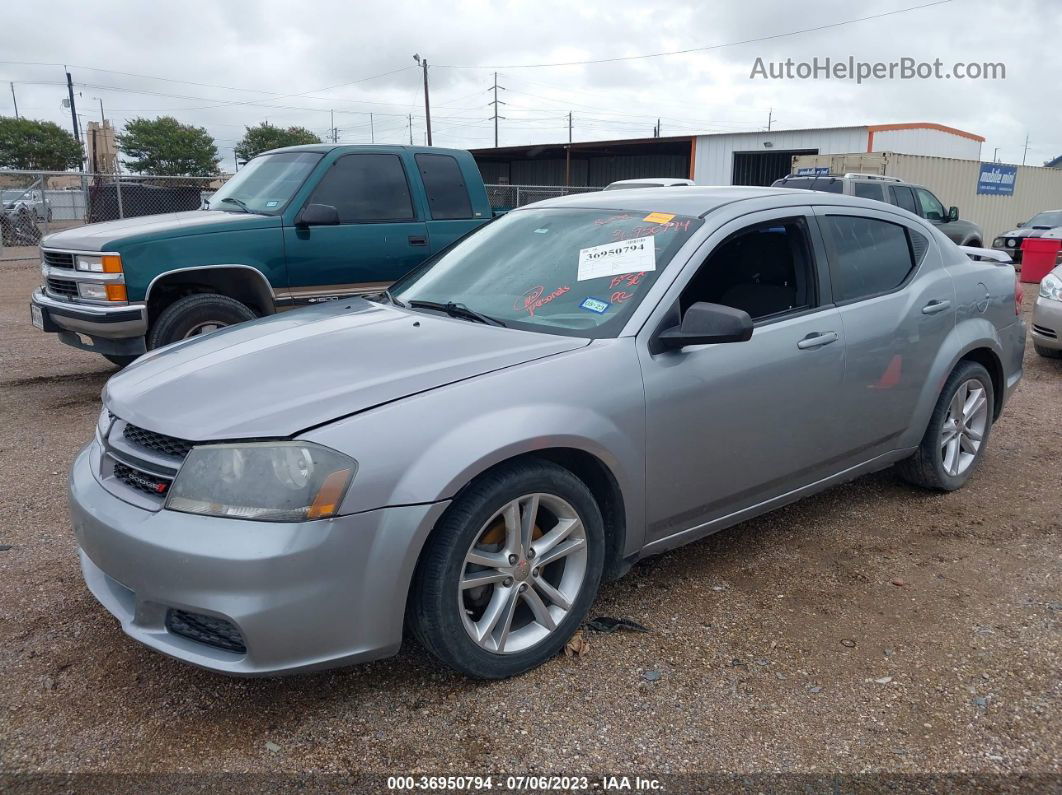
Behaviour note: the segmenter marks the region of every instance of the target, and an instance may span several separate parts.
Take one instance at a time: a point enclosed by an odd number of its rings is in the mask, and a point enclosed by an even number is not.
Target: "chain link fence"
[[[198,209],[225,181],[228,177],[168,177],[60,172],[4,171],[0,176],[0,261],[36,257],[34,250],[44,236],[53,232],[88,224],[141,216]],[[548,198],[600,190],[594,187],[491,184],[486,186],[491,206],[496,210],[508,210]]]

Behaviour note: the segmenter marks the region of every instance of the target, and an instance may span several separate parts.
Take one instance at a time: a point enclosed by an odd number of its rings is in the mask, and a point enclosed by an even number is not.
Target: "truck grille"
[[[161,478],[133,468],[115,459],[113,472],[116,478],[127,485],[142,492],[157,497],[165,495],[172,483],[169,479]]]
[[[42,256],[43,260],[48,266],[56,268],[74,269],[74,255],[70,253],[45,250],[42,249]]]
[[[47,279],[47,291],[52,294],[68,298],[72,298],[78,296],[77,283],[74,281],[49,277]]]
[[[238,628],[227,620],[212,616],[174,609],[167,611],[166,628],[173,633],[218,648],[239,653],[246,653],[245,642]]]
[[[184,459],[195,443],[143,429],[131,424],[126,424],[123,434],[126,439],[132,443],[169,456]]]

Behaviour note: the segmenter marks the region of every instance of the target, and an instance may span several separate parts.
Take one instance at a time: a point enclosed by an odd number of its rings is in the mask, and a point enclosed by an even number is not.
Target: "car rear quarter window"
[[[882,186],[879,183],[859,181],[853,181],[853,192],[855,196],[879,201],[883,200]]]
[[[374,222],[412,220],[414,215],[410,192],[404,169],[399,156],[390,154],[351,154],[340,157],[323,177],[310,198],[310,203],[330,205],[336,207],[341,223]]]
[[[908,230],[904,226],[872,218],[853,216],[830,215],[825,218],[825,227],[832,247],[830,269],[833,285],[834,300],[838,303],[852,302],[892,291],[901,285],[915,266]]]
[[[891,198],[889,202],[917,215],[919,215],[912,188],[904,186],[890,186],[889,190]]]
[[[474,217],[468,191],[457,160],[450,155],[422,153],[415,156],[415,160],[425,187],[432,219],[438,220],[453,219],[469,219]]]

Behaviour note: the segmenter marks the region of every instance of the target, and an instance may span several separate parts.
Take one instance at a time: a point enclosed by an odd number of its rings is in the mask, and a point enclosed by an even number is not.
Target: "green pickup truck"
[[[275,150],[256,157],[211,196],[202,210],[138,217],[80,227],[52,234],[41,242],[43,284],[31,297],[32,324],[74,347],[99,353],[115,364],[124,365],[150,349],[292,307],[380,291],[426,259],[493,216],[477,165],[467,151],[423,147],[308,145]]]

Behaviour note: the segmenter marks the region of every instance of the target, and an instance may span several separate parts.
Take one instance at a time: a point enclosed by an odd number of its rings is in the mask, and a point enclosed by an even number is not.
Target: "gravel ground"
[[[34,261],[0,264],[0,689],[0,772],[346,771],[443,774],[497,772],[888,772],[1061,773],[1062,601],[1059,399],[1062,394],[1062,364],[1027,352],[1025,380],[995,431],[978,473],[963,491],[943,496],[912,490],[889,472],[872,475],[640,565],[625,578],[604,587],[590,615],[630,618],[650,628],[650,633],[591,634],[585,655],[559,658],[514,681],[474,683],[441,669],[411,642],[393,659],[335,672],[269,680],[233,680],[170,660],[129,640],[83,587],[65,505],[65,475],[76,451],[91,435],[101,387],[114,369],[99,356],[72,350],[29,326],[27,296],[40,277]]]

